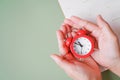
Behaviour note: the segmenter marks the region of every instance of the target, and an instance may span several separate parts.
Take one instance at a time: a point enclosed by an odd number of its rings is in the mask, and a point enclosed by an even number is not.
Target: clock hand
[[[76,45],[80,45],[79,44],[75,42]]]
[[[81,46],[81,55],[83,52],[82,53],[83,50],[83,45],[79,42],[78,41],[80,48]]]
[[[80,46],[81,50],[82,51],[80,51],[82,55],[83,53],[83,46],[80,42],[76,43],[75,41],[75,44]]]
[[[81,47],[83,47],[83,45],[79,42],[78,42]]]
[[[79,47],[83,47],[83,46],[80,42],[76,43],[76,42],[74,43],[81,46]]]
[[[83,54],[83,47],[81,47],[81,54]]]
[[[82,53],[82,46],[81,48],[81,55]]]
[[[82,48],[79,43],[76,42],[74,43],[80,47],[80,55],[82,52]]]

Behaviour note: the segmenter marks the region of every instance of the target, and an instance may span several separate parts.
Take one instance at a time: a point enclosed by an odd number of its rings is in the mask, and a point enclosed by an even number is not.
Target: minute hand
[[[82,48],[83,46],[79,41],[78,43]]]

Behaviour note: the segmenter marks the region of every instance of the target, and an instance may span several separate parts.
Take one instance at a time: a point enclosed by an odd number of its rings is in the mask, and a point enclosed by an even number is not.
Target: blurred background
[[[71,80],[64,72],[64,71],[59,68],[52,60],[49,56],[51,55],[49,54],[55,53],[59,54],[58,51],[56,35],[56,30],[58,30],[64,19],[64,16],[60,8],[57,0],[0,0],[0,80]],[[119,80],[119,78],[115,75],[109,71],[105,71],[103,74],[103,80]]]

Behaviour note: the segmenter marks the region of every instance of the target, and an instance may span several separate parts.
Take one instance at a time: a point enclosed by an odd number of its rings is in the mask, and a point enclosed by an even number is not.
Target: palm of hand
[[[91,80],[95,80],[93,79],[100,80],[101,78],[101,76],[100,71],[98,66],[92,58],[90,57],[81,62],[75,59],[71,54],[72,53],[69,53],[65,55],[62,59],[62,63],[63,63],[64,67],[67,67],[62,69],[66,70],[65,71],[72,79],[77,80],[81,80],[82,77],[84,80],[89,80],[91,77],[92,79]],[[66,62],[68,64],[64,65]]]
[[[107,68],[111,67],[112,65],[113,67],[114,62],[117,61],[118,57],[119,59],[119,53],[118,55],[119,51],[118,53],[119,49],[118,50],[119,46],[117,42],[118,42],[118,41],[114,33],[111,31],[112,33],[113,34],[109,33],[108,35],[108,31],[104,29],[98,29],[100,30],[96,32],[98,33],[99,32],[101,33],[97,36],[99,36],[98,41],[98,51],[97,49],[93,55],[93,58],[101,65]]]

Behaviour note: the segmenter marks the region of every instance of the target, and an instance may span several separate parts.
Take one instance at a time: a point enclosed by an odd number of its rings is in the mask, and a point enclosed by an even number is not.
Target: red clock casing
[[[81,35],[83,34],[79,35],[78,35],[74,37],[70,45],[70,49],[73,55],[77,58],[85,58],[89,56],[93,53],[94,47],[94,42],[93,38],[87,35]],[[77,53],[74,49],[74,42],[79,38],[80,38],[83,37],[89,40],[91,44],[91,48],[89,52],[85,55],[81,55]]]

